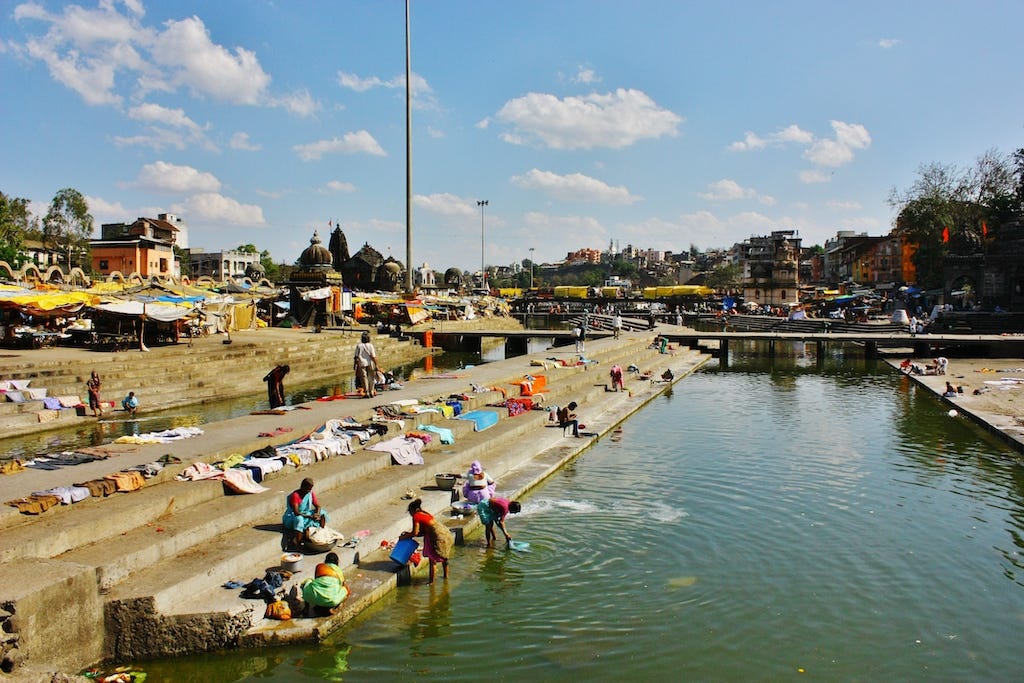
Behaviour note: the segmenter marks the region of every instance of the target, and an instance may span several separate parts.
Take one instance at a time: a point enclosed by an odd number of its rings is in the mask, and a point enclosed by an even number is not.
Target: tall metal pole
[[[488,200],[478,200],[477,203],[481,211],[481,272],[483,285],[486,289],[487,281],[484,260],[484,207],[488,205]]]
[[[410,29],[410,0],[406,0],[405,27],[406,66],[405,71],[406,101],[406,264],[405,291],[411,294],[413,290],[413,270],[412,237],[413,224],[412,209],[412,142],[411,68]]]

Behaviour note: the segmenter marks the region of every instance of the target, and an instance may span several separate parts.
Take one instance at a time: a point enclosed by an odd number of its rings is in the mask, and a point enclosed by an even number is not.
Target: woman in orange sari
[[[442,564],[444,577],[448,578],[448,561],[454,546],[454,537],[448,527],[438,521],[431,515],[422,509],[422,499],[415,499],[408,505],[408,511],[413,521],[412,530],[401,534],[400,538],[405,539],[419,536],[423,536],[423,554],[429,561],[429,583],[433,582],[435,574],[435,566],[438,562]]]

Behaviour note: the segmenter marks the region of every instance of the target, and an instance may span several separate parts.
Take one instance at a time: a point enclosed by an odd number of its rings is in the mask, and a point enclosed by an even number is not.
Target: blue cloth
[[[418,425],[418,429],[436,434],[438,435],[439,441],[443,444],[455,444],[455,438],[452,430],[447,428],[440,427],[433,425]]]
[[[498,423],[499,417],[497,411],[485,410],[475,410],[462,414],[454,419],[468,420],[474,422],[474,431],[482,431]]]
[[[304,496],[299,506],[298,515],[293,512],[290,505],[286,504],[286,509],[283,515],[282,520],[283,525],[288,529],[298,532],[304,532],[307,528],[319,526],[326,526],[327,522],[327,513],[321,510],[321,520],[319,523],[310,518],[317,511],[312,500],[312,491]]]

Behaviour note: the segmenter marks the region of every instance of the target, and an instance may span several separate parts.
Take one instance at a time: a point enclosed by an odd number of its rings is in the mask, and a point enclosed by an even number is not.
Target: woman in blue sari
[[[322,509],[313,490],[314,483],[312,479],[306,478],[300,483],[300,488],[289,494],[286,500],[286,508],[282,520],[286,533],[290,531],[290,549],[297,550],[302,546],[306,534],[306,530],[312,527],[325,527],[327,522],[327,515]]]

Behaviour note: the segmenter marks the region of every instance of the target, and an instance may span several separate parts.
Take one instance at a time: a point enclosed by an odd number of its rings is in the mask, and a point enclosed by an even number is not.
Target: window
[[[109,269],[109,265],[108,260],[102,258],[99,262],[99,268],[101,271],[105,271]]]

